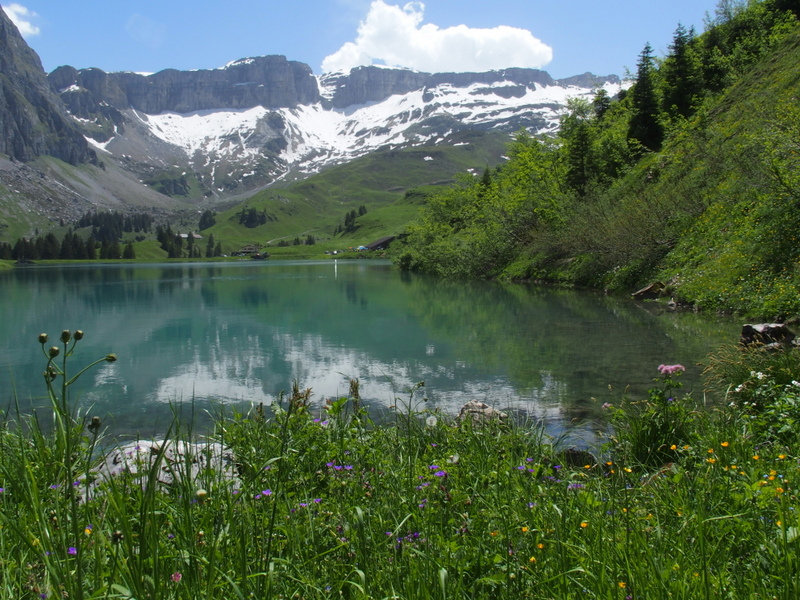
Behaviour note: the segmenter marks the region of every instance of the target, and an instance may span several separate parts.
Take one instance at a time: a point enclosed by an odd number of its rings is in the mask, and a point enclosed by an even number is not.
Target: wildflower
[[[712,464],[716,463],[716,459],[714,458],[709,458],[707,459],[706,459],[708,463]]]
[[[752,458],[754,460],[759,460],[760,456],[757,454],[755,455],[753,455]]]
[[[69,555],[77,555],[77,548],[75,547],[69,547],[67,552],[68,552]]]
[[[582,489],[586,486],[585,485],[580,483],[570,483],[567,487],[568,490],[577,490]]]
[[[613,404],[609,403],[610,402],[606,402],[600,407],[604,410],[606,410],[613,407]]]
[[[271,489],[266,489],[261,492],[263,496],[271,496],[272,494],[272,493]]]
[[[677,449],[677,446],[674,444],[673,443],[670,447],[670,450],[674,450],[673,451]]]
[[[196,498],[201,502],[202,502],[206,499],[208,494],[206,490],[204,489],[198,489],[196,492]]]
[[[582,521],[580,525],[581,528],[585,528],[588,527],[588,522],[584,521]]]
[[[445,477],[447,476],[447,472],[443,470],[440,470],[434,473],[434,476],[439,477]]]
[[[532,564],[536,563],[536,558],[532,556],[529,558],[529,562]]]
[[[679,372],[683,372],[686,370],[684,366],[679,364],[669,365],[662,364],[658,366],[659,372],[663,375],[671,375]]]
[[[426,423],[427,426],[432,428],[436,426],[438,421],[436,417],[432,415],[428,417],[427,416]]]
[[[618,581],[618,586],[623,589],[627,587],[627,586],[626,582],[622,581],[620,581],[619,583]]]
[[[493,537],[497,537],[499,533],[499,531],[495,530],[490,533],[490,535]]]
[[[725,441],[721,443],[722,448],[723,447],[727,447],[729,446],[729,442],[727,441]]]
[[[776,487],[775,490],[777,494],[780,494],[784,493],[785,490],[781,487]]]
[[[541,542],[537,544],[537,549],[544,549],[545,547],[544,543],[541,543]]]
[[[782,460],[786,459],[787,456],[784,454],[780,454],[779,456],[778,454],[778,458]]]
[[[523,533],[527,533],[529,530],[529,528],[527,526],[524,526],[520,528]]]
[[[176,572],[171,575],[171,580],[176,583],[180,582],[182,579],[182,575],[180,572]]]
[[[90,524],[85,527],[84,532],[86,536],[90,536],[91,535],[93,530],[93,526]]]

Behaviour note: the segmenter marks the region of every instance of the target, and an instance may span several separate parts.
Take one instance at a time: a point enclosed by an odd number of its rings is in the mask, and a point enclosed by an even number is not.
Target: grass
[[[67,371],[76,349],[76,335],[64,332],[54,351],[41,342],[55,426],[46,426],[42,415],[8,418],[0,434],[0,597],[9,598],[412,598],[792,598],[799,593],[797,487],[799,474],[797,429],[778,436],[763,424],[765,407],[798,403],[800,383],[767,386],[773,396],[756,409],[732,396],[726,405],[703,411],[691,397],[679,397],[679,369],[664,369],[648,399],[624,398],[607,408],[613,433],[597,461],[591,455],[567,452],[533,423],[463,423],[424,409],[422,383],[399,395],[390,421],[377,426],[362,407],[357,380],[346,397],[328,400],[321,412],[312,411],[309,390],[294,389],[271,407],[256,406],[248,414],[217,414],[212,435],[200,439],[178,416],[160,447],[134,456],[114,477],[101,477],[96,467],[115,447],[103,436],[101,421],[78,411],[68,389],[78,377]],[[237,473],[197,459],[212,456],[214,448],[228,449]],[[170,445],[199,440],[194,457],[175,461],[167,451]],[[676,430],[664,415],[679,416],[683,426]],[[770,382],[753,374],[750,387]],[[794,418],[798,406],[775,419]]]

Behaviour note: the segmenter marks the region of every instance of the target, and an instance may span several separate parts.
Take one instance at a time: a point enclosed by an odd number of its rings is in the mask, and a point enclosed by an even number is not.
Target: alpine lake
[[[292,385],[311,390],[311,409],[324,419],[325,400],[348,395],[351,379],[358,379],[362,402],[375,420],[392,419],[397,412],[439,413],[454,416],[468,400],[478,400],[545,427],[549,434],[591,444],[592,432],[602,425],[602,404],[619,402],[623,394],[644,396],[659,375],[657,365],[680,363],[686,367],[683,390],[708,403],[716,399],[703,396],[701,372],[708,353],[738,340],[741,322],[667,308],[662,304],[543,286],[476,281],[451,281],[401,272],[385,260],[329,260],[319,261],[249,261],[190,263],[36,266],[0,271],[0,410],[8,420],[34,411],[44,417],[50,408],[43,375],[47,360],[38,339],[40,333],[50,334],[44,349],[58,345],[62,329],[85,332],[68,361],[69,376],[109,353],[117,354],[116,363],[103,362],[84,373],[70,388],[70,402],[81,415],[100,416],[108,432],[120,438],[162,436],[174,419],[206,428],[213,414],[245,412],[262,403],[268,415],[268,406],[291,393]]]

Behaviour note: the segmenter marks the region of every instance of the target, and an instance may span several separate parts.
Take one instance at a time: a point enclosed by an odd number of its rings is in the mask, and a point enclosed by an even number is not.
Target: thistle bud
[[[76,330],[73,335],[74,339],[77,341],[81,340],[82,339],[84,334],[82,330]]]
[[[63,330],[61,334],[60,339],[63,343],[67,343],[70,341],[71,337],[71,332],[68,330]]]
[[[60,351],[60,349],[56,346],[54,346],[49,349],[49,354],[50,358],[55,358],[59,355]]]
[[[48,335],[45,333],[40,333],[38,337],[39,343],[42,344],[42,345],[46,343],[48,339]]]
[[[105,358],[106,361],[110,363],[116,362],[117,358],[116,354],[111,353],[113,354],[108,354]]]

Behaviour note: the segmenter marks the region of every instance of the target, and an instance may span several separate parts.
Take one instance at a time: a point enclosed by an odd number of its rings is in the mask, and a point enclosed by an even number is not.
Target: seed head
[[[90,423],[87,428],[90,432],[95,433],[100,429],[101,425],[101,420],[99,416],[93,416]]]
[[[48,335],[45,333],[40,333],[38,337],[39,343],[42,344],[42,345],[46,343],[48,339]]]
[[[77,341],[81,340],[82,339],[84,334],[82,330],[76,330],[73,335],[74,339]]]
[[[49,349],[49,354],[50,358],[55,358],[59,355],[60,351],[60,349],[56,346],[54,346]]]
[[[63,330],[61,334],[60,338],[63,343],[67,343],[70,341],[71,337],[71,332],[68,330]]]

